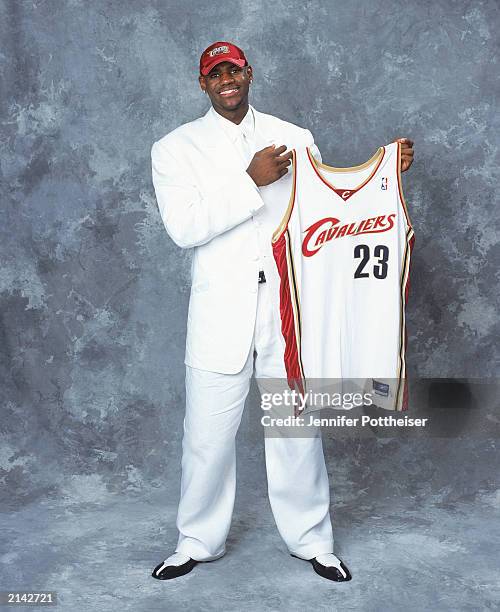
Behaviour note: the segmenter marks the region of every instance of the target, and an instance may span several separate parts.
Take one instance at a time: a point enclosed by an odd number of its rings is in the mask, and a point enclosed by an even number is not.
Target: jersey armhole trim
[[[397,140],[397,168],[396,172],[397,176],[399,197],[404,211],[407,223],[409,228],[413,228],[409,214],[408,210],[408,206],[404,196],[402,185],[401,168],[401,143]]]
[[[295,201],[296,185],[296,176],[297,172],[296,167],[296,150],[292,148],[292,187],[288,205],[286,210],[279,225],[272,235],[272,243],[278,242],[277,241],[284,233],[287,228],[290,217],[292,213]]]

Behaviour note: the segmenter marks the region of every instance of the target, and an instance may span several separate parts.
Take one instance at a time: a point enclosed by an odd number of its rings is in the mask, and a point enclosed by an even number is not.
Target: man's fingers
[[[401,143],[406,143],[410,145],[411,147],[414,144],[412,140],[408,138],[398,138],[397,141]]]
[[[286,151],[287,148],[286,145],[282,145],[278,147],[274,150],[274,153],[277,155],[279,155],[285,151]]]
[[[291,151],[287,153],[278,157],[277,160],[280,164],[281,163],[284,161],[289,161],[292,159],[293,155]]]
[[[287,146],[285,145],[281,145],[277,148],[275,144],[273,144],[266,147],[259,152],[263,152],[266,151],[272,152],[274,156],[278,157],[279,156],[287,150]],[[286,157],[291,157],[292,154],[290,150],[290,152],[286,154]]]
[[[284,159],[284,160],[279,162],[278,166],[281,168],[282,166],[284,167],[289,166],[292,162],[292,160],[288,159]]]

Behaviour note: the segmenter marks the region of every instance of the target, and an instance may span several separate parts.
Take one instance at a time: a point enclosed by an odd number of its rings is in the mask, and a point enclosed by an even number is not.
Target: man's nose
[[[222,84],[234,82],[234,75],[230,72],[223,72],[221,76],[220,81]]]

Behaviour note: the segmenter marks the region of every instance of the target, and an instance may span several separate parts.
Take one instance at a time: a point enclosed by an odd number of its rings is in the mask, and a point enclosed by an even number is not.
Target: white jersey
[[[374,404],[391,410],[407,410],[405,305],[408,297],[410,262],[414,236],[402,190],[400,171],[401,143],[394,142],[380,148],[369,160],[359,166],[337,168],[318,162],[307,147],[292,150],[292,191],[287,209],[272,239],[273,253],[280,277],[280,308],[282,333],[285,341],[285,364],[289,386],[303,392],[309,390],[308,379],[321,380],[324,385],[333,379],[350,380],[353,386],[370,393]]]

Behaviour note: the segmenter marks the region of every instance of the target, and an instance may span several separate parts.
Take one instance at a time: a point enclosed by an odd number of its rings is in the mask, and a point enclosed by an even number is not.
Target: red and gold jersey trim
[[[293,210],[295,200],[296,188],[297,172],[296,153],[295,149],[292,149],[292,158],[291,162],[292,176],[292,188],[287,208],[278,227],[274,232],[272,236],[272,243],[276,242],[283,234],[286,229]]]
[[[284,357],[288,383],[291,389],[295,389],[300,393],[305,393],[306,383],[301,354],[301,334],[302,330],[299,294],[295,267],[290,242],[290,235],[287,228],[273,245],[273,253],[280,277],[280,303],[281,329],[285,342],[285,348]]]
[[[410,226],[406,234],[406,241],[404,254],[402,264],[400,280],[400,308],[399,341],[398,364],[397,378],[398,382],[395,397],[394,409],[398,411],[404,411],[408,410],[408,386],[406,376],[406,356],[407,336],[406,319],[405,312],[409,293],[410,281],[410,268],[412,252],[415,240],[413,230]]]
[[[342,168],[330,166],[316,160],[310,151],[309,147],[306,148],[308,158],[316,174],[323,183],[340,197],[343,201],[347,201],[351,196],[358,192],[369,183],[376,173],[381,164],[385,154],[385,147],[381,146],[371,158],[365,162],[357,166],[346,167]],[[376,159],[377,161],[371,173],[361,184],[354,188],[350,189],[344,189],[336,187],[331,183],[325,179],[323,175],[319,171],[320,167],[330,173],[357,172],[367,167],[375,162]]]

